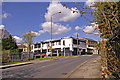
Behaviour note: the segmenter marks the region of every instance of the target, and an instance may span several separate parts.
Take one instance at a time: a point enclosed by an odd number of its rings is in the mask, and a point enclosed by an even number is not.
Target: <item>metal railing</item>
[[[18,53],[10,52],[11,53],[5,52],[7,53],[3,52],[2,57],[2,63],[14,62],[21,61],[27,61],[29,58],[29,54],[27,53],[22,53],[16,52]],[[30,59],[31,59],[35,58],[33,57],[33,53],[30,53]]]

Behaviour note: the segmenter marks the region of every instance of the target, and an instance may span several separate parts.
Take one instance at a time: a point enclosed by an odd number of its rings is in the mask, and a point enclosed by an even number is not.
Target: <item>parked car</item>
[[[87,52],[81,52],[81,55],[83,55],[87,54]]]
[[[41,55],[38,53],[33,53],[34,57],[36,55]]]
[[[40,54],[43,56],[44,56],[47,54],[45,53]]]

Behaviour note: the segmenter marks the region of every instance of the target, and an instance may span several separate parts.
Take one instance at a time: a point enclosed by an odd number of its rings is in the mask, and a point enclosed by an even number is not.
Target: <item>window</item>
[[[42,44],[42,47],[44,47],[44,44]]]
[[[65,41],[63,41],[63,45],[65,45]]]
[[[73,44],[77,44],[77,40],[73,39]]]
[[[94,47],[94,45],[88,45],[88,47]]]
[[[37,48],[37,45],[35,43],[34,48]]]
[[[52,46],[54,46],[54,43],[52,43]]]
[[[40,48],[40,44],[38,44],[38,48]]]
[[[59,45],[61,45],[61,42],[59,42]]]

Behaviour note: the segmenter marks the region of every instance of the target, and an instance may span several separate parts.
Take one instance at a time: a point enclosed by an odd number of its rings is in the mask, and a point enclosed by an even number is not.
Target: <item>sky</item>
[[[76,33],[79,33],[79,38],[83,38],[81,37],[93,39],[97,41],[99,41],[99,39],[98,35],[93,35],[87,34],[87,32],[89,33],[93,32],[95,27],[93,27],[92,28],[91,24],[95,24],[93,25],[96,26],[96,24],[95,23],[91,23],[88,21],[83,17],[81,17],[81,14],[77,12],[80,7],[72,2],[51,2],[53,3],[47,2],[3,2],[2,7],[2,24],[1,26],[2,28],[4,24],[4,28],[15,38],[17,43],[18,43],[22,42],[22,38],[23,34],[29,32],[27,31],[31,31],[36,34],[37,37],[33,38],[34,42],[39,42],[43,41],[48,40],[51,38],[50,32],[51,24],[51,14],[52,16],[53,23],[52,28],[53,34],[52,38],[55,39],[59,39],[65,37],[72,37],[76,38]],[[87,5],[85,2],[81,2],[77,4],[82,4],[80,5],[85,6]],[[91,20],[95,19],[91,16],[85,16]],[[64,6],[62,5],[66,4],[67,8]],[[86,10],[89,11],[91,11],[91,9]],[[76,11],[74,14],[73,11]],[[61,13],[57,13],[59,12],[61,12]],[[95,32],[96,34],[98,33],[96,32]],[[54,14],[56,13],[58,14]]]

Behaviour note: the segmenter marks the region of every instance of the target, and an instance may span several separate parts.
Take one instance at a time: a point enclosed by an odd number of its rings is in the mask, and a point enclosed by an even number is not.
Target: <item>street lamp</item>
[[[78,38],[78,32],[77,35],[77,56],[78,54],[78,41],[79,43]]]
[[[62,12],[58,12],[56,13],[51,15],[51,47],[50,45],[51,53],[51,57],[52,55],[52,16],[56,15],[57,14]]]

